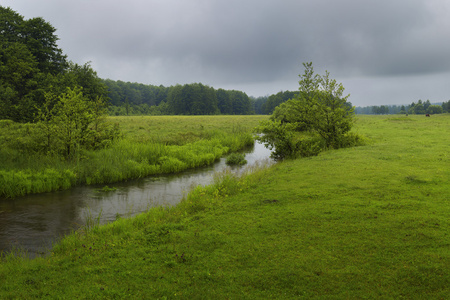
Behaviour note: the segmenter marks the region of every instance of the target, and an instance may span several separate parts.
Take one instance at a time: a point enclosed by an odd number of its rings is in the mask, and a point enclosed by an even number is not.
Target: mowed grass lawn
[[[213,186],[196,188],[179,206],[169,209],[157,208],[131,219],[121,219],[108,225],[79,232],[68,237],[55,247],[52,256],[30,260],[9,256],[3,258],[0,265],[0,298],[145,299],[448,299],[450,294],[450,114],[431,116],[358,116],[354,131],[367,137],[367,146],[323,152],[320,156],[283,162],[238,179],[223,173]]]

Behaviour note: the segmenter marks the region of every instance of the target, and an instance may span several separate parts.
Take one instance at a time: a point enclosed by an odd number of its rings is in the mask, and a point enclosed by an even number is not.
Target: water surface
[[[81,186],[69,190],[24,196],[14,199],[0,199],[0,251],[8,251],[14,248],[20,248],[27,251],[31,257],[45,253],[57,239],[85,225],[88,219],[98,219],[101,224],[113,221],[118,217],[129,217],[145,211],[152,207],[160,205],[175,205],[182,200],[184,194],[197,185],[206,185],[211,183],[215,172],[219,172],[227,168],[224,157],[219,162],[207,167],[187,171],[177,174],[150,177],[109,185],[114,191],[106,192],[102,191],[103,186]],[[255,141],[254,147],[246,151],[247,166],[262,163],[271,163],[269,150]],[[246,166],[231,168],[233,172],[241,172]]]

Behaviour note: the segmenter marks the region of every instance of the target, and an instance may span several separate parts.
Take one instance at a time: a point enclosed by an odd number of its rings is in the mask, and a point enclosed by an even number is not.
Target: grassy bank
[[[157,117],[111,117],[106,121],[118,124],[123,132],[123,138],[107,148],[93,151],[83,151],[76,160],[64,161],[57,157],[38,154],[33,151],[36,144],[33,124],[13,124],[5,122],[0,123],[0,141],[3,146],[0,150],[0,197],[14,197],[32,193],[48,192],[83,184],[103,184],[157,174],[173,173],[210,164],[228,152],[233,152],[253,144],[252,130],[265,116],[161,116]]]
[[[0,298],[42,298],[217,299],[446,299],[450,293],[450,207],[449,203],[450,185],[450,148],[447,137],[450,127],[450,115],[430,117],[358,116],[356,131],[369,139],[367,146],[324,152],[315,157],[283,162],[240,179],[225,173],[219,176],[212,186],[198,187],[178,206],[168,209],[157,208],[131,219],[121,219],[108,225],[77,232],[56,245],[51,257],[29,260],[11,256],[3,257],[0,266]]]

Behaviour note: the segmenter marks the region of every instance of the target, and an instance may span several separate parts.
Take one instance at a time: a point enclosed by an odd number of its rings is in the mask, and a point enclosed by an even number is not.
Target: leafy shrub
[[[245,165],[247,162],[246,158],[245,160],[245,155],[240,153],[232,153],[227,157],[226,164],[229,165]]]
[[[319,137],[315,137],[307,136],[309,137],[304,137],[297,141],[296,146],[296,150],[295,152],[297,156],[304,157],[317,156],[325,147],[325,142]]]
[[[335,149],[352,146],[362,143],[362,139],[355,134],[349,133],[354,123],[354,109],[347,100],[349,95],[343,97],[344,87],[329,77],[328,71],[322,76],[314,74],[312,63],[305,63],[305,74],[301,76],[299,93],[293,98],[276,107],[269,121],[261,123],[255,130],[263,135],[257,138],[271,149],[275,149],[272,155],[275,159],[294,158],[300,156],[309,156],[316,155],[321,151],[327,149]]]

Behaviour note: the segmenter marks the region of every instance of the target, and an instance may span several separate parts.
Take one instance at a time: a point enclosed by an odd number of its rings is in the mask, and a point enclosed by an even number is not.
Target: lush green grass
[[[0,265],[0,298],[62,298],[249,299],[447,299],[450,292],[450,192],[450,147],[447,136],[450,129],[450,114],[427,118],[420,116],[401,117],[385,116],[359,116],[356,131],[369,139],[366,146],[324,152],[315,157],[283,162],[238,179],[226,173],[219,176],[212,186],[195,188],[180,205],[169,209],[157,208],[131,219],[122,219],[102,227],[95,227],[75,233],[56,245],[50,257],[29,260],[10,256],[4,257]]]
[[[0,150],[0,197],[13,197],[33,193],[47,192],[82,184],[92,184],[109,183],[156,174],[177,172],[210,164],[227,153],[236,151],[253,144],[252,130],[265,116],[166,116],[150,117],[110,117],[107,121],[119,124],[123,131],[123,138],[105,149],[82,152],[76,160],[66,161],[54,156],[45,156],[33,151],[37,146],[33,124],[17,124],[5,121],[0,121],[0,141],[3,146]]]
[[[269,116],[254,115],[256,116],[227,116],[216,115],[214,116],[133,116],[128,117],[122,116],[108,118],[109,122],[117,123],[124,132],[126,137],[132,141],[141,142],[151,141],[160,142],[164,144],[178,145],[210,137],[213,134],[218,131],[230,134],[234,134],[242,132],[250,132],[258,125],[261,120],[266,120]]]

